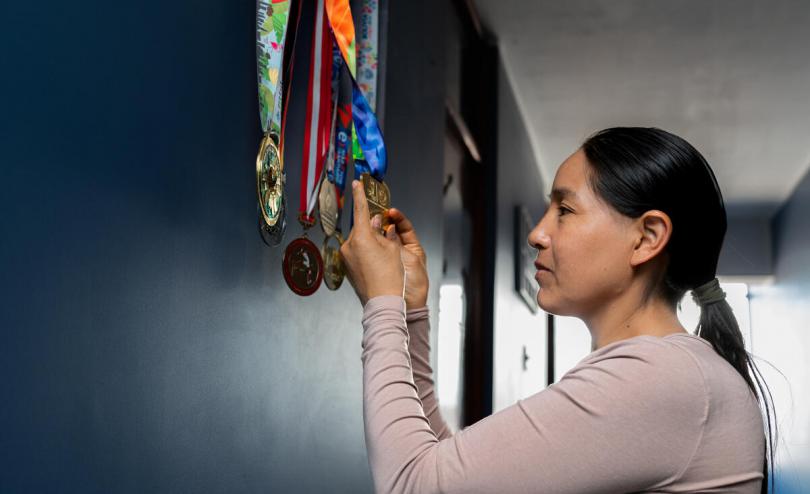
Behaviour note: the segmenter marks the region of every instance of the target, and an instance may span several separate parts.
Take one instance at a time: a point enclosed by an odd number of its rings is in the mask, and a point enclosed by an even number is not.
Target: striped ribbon
[[[310,226],[315,222],[312,212],[317,201],[317,193],[329,147],[331,116],[332,41],[325,15],[324,0],[317,0],[313,38],[308,86],[308,96],[304,141],[299,220],[304,224]]]

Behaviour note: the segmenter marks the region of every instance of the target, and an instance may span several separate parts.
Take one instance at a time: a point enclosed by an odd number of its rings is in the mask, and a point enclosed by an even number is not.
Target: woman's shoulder
[[[580,360],[574,368],[605,363],[616,365],[626,364],[632,367],[649,367],[648,371],[656,367],[666,370],[673,364],[679,364],[699,370],[699,360],[707,357],[707,351],[714,353],[710,343],[699,336],[687,333],[674,333],[663,337],[648,335],[641,335],[616,341],[590,353]]]
[[[622,392],[636,394],[674,404],[688,401],[695,405],[699,404],[708,408],[714,402],[739,401],[750,401],[748,386],[740,374],[714,350],[710,342],[699,336],[688,333],[674,333],[663,337],[643,335],[617,341],[595,351],[583,358],[569,373],[572,377],[590,375],[600,380],[599,384],[626,388]],[[598,377],[606,372],[612,376]]]
[[[699,336],[685,332],[669,334],[665,336],[641,335],[616,341],[588,354],[577,365],[583,365],[594,364],[605,361],[628,359],[636,362],[659,367],[673,364],[677,361],[699,370],[702,366],[701,362],[706,360],[713,361],[719,360],[725,362],[713,349],[711,343]]]
[[[560,379],[560,384],[569,379],[589,382],[596,387],[610,387],[618,395],[633,395],[641,399],[652,399],[660,402],[681,401],[686,398],[693,403],[705,405],[709,390],[705,372],[706,367],[702,362],[713,350],[709,342],[695,335],[684,333],[662,336],[642,335],[614,342],[590,353]]]

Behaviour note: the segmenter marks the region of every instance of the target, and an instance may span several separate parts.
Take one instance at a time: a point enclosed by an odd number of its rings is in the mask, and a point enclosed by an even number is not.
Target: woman
[[[593,135],[559,167],[555,177],[548,210],[529,235],[528,242],[537,249],[538,305],[548,312],[582,318],[592,335],[593,351],[553,385],[452,435],[439,414],[429,362],[426,260],[413,227],[401,211],[391,208],[385,236],[377,234],[382,218],[357,222],[341,249],[350,279],[363,306],[364,418],[369,460],[377,492],[595,493],[656,492],[767,492],[768,464],[766,437],[760,403],[769,411],[753,361],[745,351],[740,331],[714,274],[727,224],[723,201],[713,173],[703,157],[683,139],[657,128],[612,128]],[[697,334],[690,334],[677,320],[676,305],[688,289],[702,309]],[[354,182],[355,218],[369,217],[362,189]]]

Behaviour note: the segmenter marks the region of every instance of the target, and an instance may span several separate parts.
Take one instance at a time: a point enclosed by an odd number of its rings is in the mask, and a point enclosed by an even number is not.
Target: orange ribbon
[[[349,0],[326,0],[325,4],[327,14],[331,27],[344,59],[346,62],[352,75],[355,76],[356,64],[355,31],[350,6]]]

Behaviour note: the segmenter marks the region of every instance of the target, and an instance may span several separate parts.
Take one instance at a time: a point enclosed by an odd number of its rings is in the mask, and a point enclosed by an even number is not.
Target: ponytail
[[[701,308],[698,327],[695,334],[710,342],[716,352],[732,365],[747,383],[765,413],[767,430],[765,456],[763,460],[763,481],[761,487],[761,494],[767,494],[769,481],[773,484],[772,471],[774,463],[774,452],[775,442],[778,437],[778,431],[773,408],[773,398],[751,354],[745,350],[743,337],[736,319],[730,306],[725,298],[725,293],[720,287],[717,277],[691,290],[693,299]],[[774,485],[771,490],[775,492]]]

